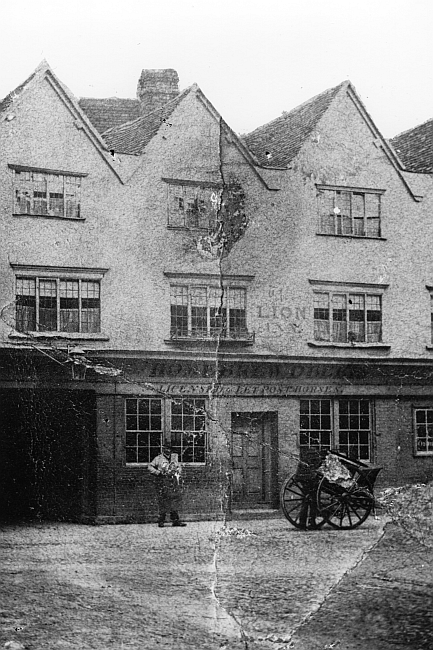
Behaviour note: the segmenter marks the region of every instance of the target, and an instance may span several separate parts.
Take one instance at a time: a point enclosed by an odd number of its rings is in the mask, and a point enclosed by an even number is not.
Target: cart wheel
[[[320,482],[317,493],[318,507],[322,514],[326,515],[326,519],[330,526],[337,529],[352,529],[358,527],[366,520],[370,513],[373,506],[373,497],[371,492],[366,488],[361,488],[356,484],[350,488],[346,489],[323,478]]]
[[[291,524],[297,528],[305,530],[310,530],[319,528],[326,522],[327,517],[317,512],[316,501],[316,491],[307,490],[305,486],[299,481],[293,477],[289,477],[283,483],[280,494],[280,500],[282,509],[285,516]],[[314,521],[311,518],[316,510]]]

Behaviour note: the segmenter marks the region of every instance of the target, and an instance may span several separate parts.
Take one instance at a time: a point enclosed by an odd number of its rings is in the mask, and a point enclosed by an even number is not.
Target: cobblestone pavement
[[[380,537],[384,523],[371,518],[357,531],[337,531],[301,532],[294,529],[282,517],[270,520],[230,522],[224,530],[218,522],[190,522],[187,528],[158,528],[154,525],[139,525],[92,527],[69,524],[41,524],[3,527],[0,532],[1,579],[0,602],[0,648],[13,641],[16,648],[43,649],[147,650],[160,649],[252,650],[258,648],[290,648],[289,636],[297,629],[299,648],[310,648],[303,621],[315,622],[309,615],[319,608],[329,591]],[[242,536],[242,528],[254,534]]]

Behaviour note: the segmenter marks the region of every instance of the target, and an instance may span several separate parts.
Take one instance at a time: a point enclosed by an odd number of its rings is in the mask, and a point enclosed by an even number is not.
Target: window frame
[[[383,196],[386,190],[369,188],[327,185],[316,184],[318,214],[317,235],[340,237],[346,237],[360,239],[383,239]],[[362,233],[356,232],[357,228],[355,228],[356,221],[361,221],[361,218],[355,216],[356,211],[354,208],[355,202],[353,196],[362,196],[363,200]],[[372,217],[368,215],[367,201],[369,196],[376,196],[378,203],[377,216]],[[325,212],[324,208],[327,192],[333,193],[333,215],[329,212]],[[337,194],[348,195],[340,198],[342,206],[347,198],[349,207],[348,214],[344,215],[336,204],[337,198]],[[333,219],[333,228],[334,232],[328,232],[323,225],[323,221],[324,217]],[[369,224],[373,219],[378,221],[378,232],[372,234],[368,227]],[[351,225],[351,232],[344,232],[343,219],[345,215]],[[340,215],[340,225],[338,225],[338,218]]]
[[[367,348],[372,347],[387,349],[391,347],[388,343],[384,342],[384,329],[385,323],[384,318],[386,305],[385,301],[386,289],[390,286],[386,284],[345,282],[339,282],[326,280],[310,279],[308,281],[312,289],[312,325],[312,329],[313,339],[307,342],[308,345],[314,347],[363,347]],[[346,338],[345,342],[332,339],[333,330],[332,326],[334,321],[331,297],[336,294],[346,296],[346,320],[344,321],[347,325],[352,322],[359,322],[355,319],[349,319],[349,296],[356,295],[364,295],[364,341],[359,341],[348,338],[349,330],[347,326]],[[315,294],[328,294],[328,319],[315,319]],[[367,299],[371,297],[380,297],[380,313],[381,317],[380,321],[373,319],[367,319],[367,312],[376,310],[367,310]],[[366,323],[380,322],[380,341],[367,341],[367,332]],[[328,338],[315,339],[315,322],[324,322],[328,323],[329,329],[329,334]]]
[[[176,452],[178,445],[174,444],[176,434],[181,434],[181,441],[180,450],[184,448],[183,440],[186,434],[202,432],[204,435],[204,445],[198,447],[203,450],[204,461],[184,461],[182,451],[178,456],[179,460],[183,465],[190,466],[205,466],[209,448],[207,408],[206,399],[203,397],[181,397],[173,397],[170,401],[170,437],[172,448]],[[188,402],[193,402],[194,415],[185,415],[185,417],[193,417],[194,425],[197,417],[204,418],[204,429],[174,429],[172,420],[176,417],[184,417],[183,405]],[[180,401],[182,404],[182,415],[173,413],[173,405],[177,406]],[[197,409],[196,402],[201,401],[204,406],[198,407],[204,411],[197,416]],[[197,446],[193,445],[193,454],[196,447]]]
[[[138,466],[142,465],[146,466],[152,461],[154,457],[162,452],[162,448],[164,436],[164,399],[154,396],[125,396],[124,403],[125,449],[125,466]],[[137,426],[140,422],[140,415],[143,419],[146,414],[140,412],[139,405],[140,401],[146,401],[149,403],[148,418],[150,425],[149,429],[141,429],[138,425],[135,429],[128,426],[128,418],[136,417]],[[152,408],[151,401],[158,401],[160,406],[159,414],[155,413],[153,417],[160,417],[160,428],[152,429]],[[158,449],[158,446],[152,445],[150,443],[152,433],[159,434],[159,453],[151,452],[152,447]],[[147,448],[149,452],[148,456],[149,460],[145,461],[138,460],[140,448],[146,449]],[[128,449],[135,449],[137,459],[135,462],[128,459]],[[139,445],[139,439],[141,434],[149,434],[147,438],[147,445]],[[136,405],[135,413],[128,412],[128,402],[135,401]],[[136,445],[128,444],[128,434],[131,436],[135,434],[136,441]]]
[[[14,337],[20,337],[28,335],[39,338],[51,338],[55,337],[62,338],[108,340],[107,336],[102,332],[103,314],[103,279],[108,270],[100,268],[57,267],[11,264],[14,274],[14,301],[15,305],[14,316],[18,319],[18,285],[20,280],[29,280],[34,282],[34,289],[35,329],[22,330],[15,326],[15,333],[8,335]],[[78,329],[71,331],[59,328],[61,324],[62,312],[69,311],[64,306],[61,310],[61,300],[68,296],[61,296],[61,282],[71,282],[78,283]],[[55,299],[56,319],[56,329],[45,330],[41,328],[40,311],[40,304],[41,280],[56,286]],[[83,306],[83,301],[91,299],[83,290],[85,283],[97,284],[99,289],[99,310],[97,331],[83,331],[83,310],[92,308]],[[18,321],[14,324],[18,326]]]
[[[161,178],[167,184],[167,228],[175,230],[195,230],[204,232],[208,232],[214,230],[217,220],[218,209],[220,204],[223,185],[220,183],[209,181],[196,181],[180,179]],[[202,216],[207,212],[207,221],[200,225],[200,214]],[[173,208],[176,202],[183,207],[177,211]],[[196,207],[192,209],[187,206],[194,201]],[[178,219],[173,218],[176,211],[178,213]],[[183,216],[179,216],[181,212]],[[193,222],[197,219],[196,223]]]
[[[248,320],[247,287],[237,284],[227,284],[222,287],[214,283],[189,283],[180,279],[170,283],[170,339],[175,341],[214,340],[218,339],[222,341],[248,341],[252,336],[248,330]],[[206,305],[201,308],[206,310],[206,333],[198,336],[194,335],[193,314],[193,309],[200,309],[199,305],[193,305],[194,292],[198,290],[206,291]],[[173,325],[173,307],[186,307],[187,328],[185,334],[177,334]],[[186,305],[180,305],[172,302],[173,292],[177,289],[185,290],[187,300]],[[213,292],[221,292],[223,300],[221,308],[222,314],[212,314],[213,309],[219,310],[220,304],[214,305],[211,297]],[[235,311],[244,311],[243,321],[245,326],[237,328],[232,325]],[[236,308],[231,301],[236,294],[235,292],[242,292],[243,309]],[[225,318],[225,326],[212,325],[212,319]],[[238,335],[233,336],[232,332],[238,331]],[[220,330],[219,334],[211,330]],[[180,317],[185,321],[185,316]]]
[[[13,190],[12,203],[13,207],[12,212],[13,216],[20,217],[24,216],[33,217],[55,218],[64,220],[83,221],[81,213],[82,203],[82,179],[88,175],[87,173],[66,171],[12,164],[7,165],[12,171],[12,182]],[[45,177],[45,187],[44,196],[40,200],[45,202],[46,206],[44,211],[34,210],[34,205],[35,193],[41,191],[36,189],[37,180],[33,179],[28,181],[33,188],[33,197],[31,197],[31,207],[29,211],[17,210],[17,193],[21,187],[17,179],[17,175],[22,173],[39,174]],[[74,200],[74,204],[77,214],[74,216],[67,214],[68,207],[67,206],[67,179],[75,178],[75,183],[73,196]],[[55,210],[51,210],[50,205],[50,200],[54,201],[60,197],[54,196],[59,193],[58,183],[54,183],[53,176],[61,180],[63,214],[58,214]],[[54,187],[54,191],[50,192],[50,187]]]
[[[314,306],[314,312],[313,316],[314,328],[314,340],[319,342],[340,343],[344,344],[359,343],[369,344],[382,343],[383,327],[383,314],[382,295],[379,293],[370,293],[365,291],[349,290],[325,291],[325,290],[313,290]],[[320,295],[327,295],[328,308],[323,310],[328,312],[328,318],[318,319],[315,316],[315,312],[320,310],[316,306],[315,298]],[[329,338],[325,339],[316,338],[316,323],[323,322],[328,323],[329,329]],[[359,340],[350,337],[351,332],[350,327],[351,323],[363,323],[363,338]],[[380,328],[378,340],[368,340],[368,323],[380,323]],[[351,309],[350,306],[353,302],[353,297],[362,298],[363,302],[362,312],[363,316],[362,320],[353,317],[354,312],[361,312],[361,309]],[[345,341],[335,337],[334,327],[334,323],[345,323]],[[379,298],[380,304],[380,309],[368,310],[368,299]],[[340,298],[344,297],[345,306],[340,309],[334,306],[334,301],[337,297]],[[368,319],[368,312],[380,313],[380,319]],[[339,319],[335,319],[335,312],[342,312],[345,311],[345,318]]]
[[[166,397],[159,397],[155,394],[151,395],[139,395],[129,394],[124,396],[123,417],[125,435],[124,442],[124,451],[125,467],[132,468],[147,467],[157,454],[145,462],[131,462],[126,460],[127,454],[127,433],[145,433],[149,431],[142,429],[131,430],[127,428],[127,400],[136,400],[138,410],[138,400],[159,400],[161,404],[161,430],[155,430],[155,433],[161,433],[161,446],[158,453],[162,453],[162,444],[164,440],[170,440],[174,448],[175,433],[186,433],[183,429],[173,429],[172,425],[173,415],[173,403],[177,403],[187,401],[198,401],[203,402],[203,407],[204,421],[205,425],[204,432],[204,461],[183,461],[180,455],[178,460],[183,466],[198,467],[206,467],[209,451],[210,442],[209,437],[209,423],[207,414],[208,402],[207,398],[187,395]]]
[[[375,413],[375,403],[373,399],[364,396],[324,397],[312,397],[307,397],[299,399],[299,429],[298,442],[299,448],[309,448],[319,446],[320,450],[329,450],[336,449],[344,453],[350,454],[350,447],[355,447],[359,450],[366,447],[366,444],[361,442],[361,433],[366,431],[368,436],[368,441],[367,445],[368,453],[368,458],[357,457],[362,461],[371,462],[374,455]],[[315,427],[305,428],[301,427],[303,416],[305,419],[306,413],[302,411],[302,402],[309,402],[309,413],[311,416],[310,425],[313,422],[312,417],[322,416],[322,403],[326,402],[329,406],[330,429],[324,429]],[[330,440],[329,445],[319,443],[319,445],[311,444],[311,433],[315,431],[322,433],[330,432]],[[359,423],[361,426],[361,418],[368,417],[369,427],[351,427],[351,418],[359,417]],[[301,443],[303,431],[308,432],[310,440],[310,444],[306,445]],[[351,402],[359,402],[359,412],[355,413],[350,411],[351,406]],[[312,402],[319,402],[320,405],[319,412],[312,413]],[[354,437],[352,435],[352,442],[350,442],[350,432],[354,432],[358,433],[358,443],[353,443]],[[368,413],[362,412],[360,402],[367,402],[368,406]],[[341,404],[348,401],[348,410],[347,414],[341,411]],[[347,417],[348,428],[341,427],[341,417]],[[342,435],[347,432],[347,443],[342,444]],[[324,417],[328,417],[328,413],[324,413]],[[347,446],[347,450],[341,448]]]
[[[426,412],[425,423],[426,425],[430,424],[427,418],[427,411],[431,412],[432,426],[432,432],[433,430],[433,405],[428,404],[424,405],[412,405],[412,412],[413,434],[413,453],[414,457],[433,457],[433,433],[429,436],[428,427],[426,427],[426,451],[421,451],[417,449],[418,436],[417,431],[417,427],[423,423],[421,422],[417,422],[417,412],[422,411]],[[428,443],[431,439],[431,451],[428,447]]]

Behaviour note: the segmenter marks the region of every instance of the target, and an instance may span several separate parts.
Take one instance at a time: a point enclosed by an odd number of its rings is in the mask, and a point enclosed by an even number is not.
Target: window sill
[[[10,339],[22,339],[26,340],[31,339],[58,339],[81,340],[90,340],[107,341],[109,340],[109,336],[102,333],[87,333],[71,332],[73,333],[65,332],[34,332],[22,333],[16,331],[8,335]]]
[[[78,221],[80,222],[85,221],[85,217],[71,217],[54,215],[42,214],[15,213],[13,213],[13,217],[27,217],[39,219],[55,219],[65,221],[65,220],[70,221]]]
[[[164,342],[169,345],[181,345],[181,346],[190,344],[195,345],[205,344],[214,346],[217,345],[229,345],[252,346],[255,341],[255,335],[252,334],[244,338],[233,338],[201,337],[173,337],[169,339],[165,339]]]
[[[414,458],[425,458],[425,457],[429,458],[433,457],[433,451],[429,451],[427,452],[417,452],[413,454]]]
[[[385,238],[381,236],[380,237],[364,235],[351,235],[339,234],[325,233],[317,232],[316,234],[319,236],[328,237],[341,238],[345,238],[361,240],[366,240],[364,239],[372,240],[387,241],[387,238]]]
[[[324,347],[335,348],[358,349],[390,349],[391,345],[383,343],[369,343],[361,342],[347,343],[343,343],[324,341],[308,341],[307,344],[312,347]]]
[[[210,232],[211,228],[207,227],[191,226],[181,226],[167,225],[167,229],[169,230],[178,231],[196,231],[204,233],[206,233]]]

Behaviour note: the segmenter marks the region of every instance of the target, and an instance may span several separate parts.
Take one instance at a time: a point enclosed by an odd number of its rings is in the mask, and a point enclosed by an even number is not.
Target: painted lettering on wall
[[[156,383],[151,385],[157,392],[168,395],[196,396],[231,397],[243,396],[254,397],[258,396],[265,397],[281,397],[301,395],[334,395],[343,393],[343,386],[327,385],[316,385],[312,386],[306,385],[272,384],[263,384],[257,385],[245,384],[241,385],[235,384],[220,385],[211,391],[211,386],[207,384],[184,384],[162,383]]]
[[[256,317],[257,326],[256,329],[256,334],[266,339],[278,339],[301,335],[304,330],[304,324],[308,317],[308,311],[305,304],[294,304],[290,296],[288,291],[282,288],[274,288],[269,290],[267,301],[257,306]]]

